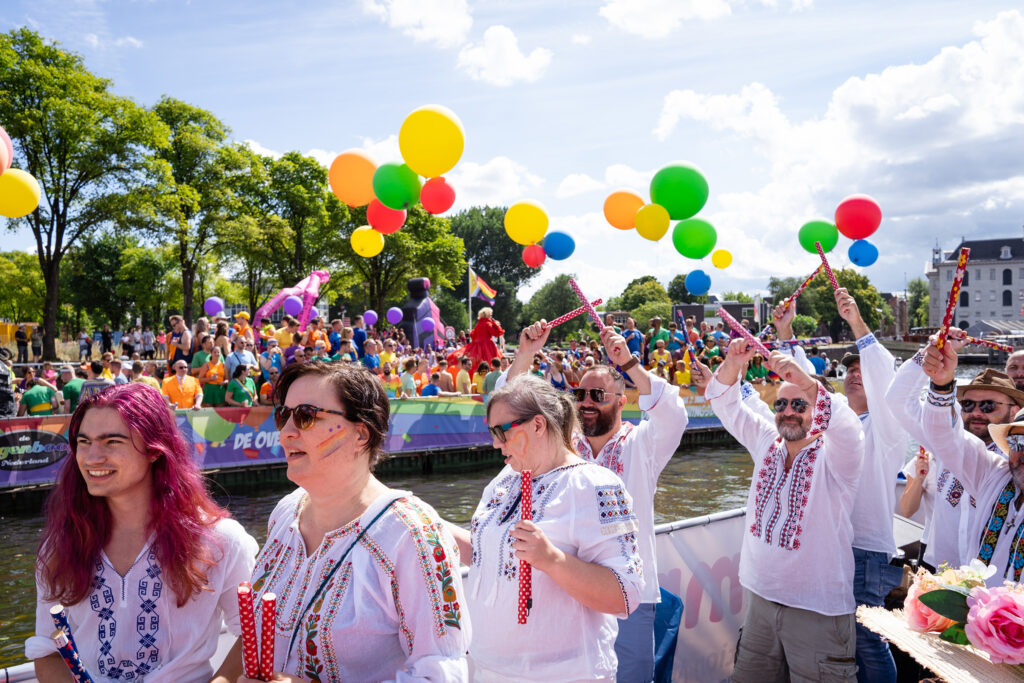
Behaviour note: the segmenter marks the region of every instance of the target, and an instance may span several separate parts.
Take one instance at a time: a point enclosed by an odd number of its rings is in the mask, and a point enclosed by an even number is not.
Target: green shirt
[[[244,377],[244,385],[239,383],[238,379],[233,379],[228,386],[228,392],[236,402],[254,406],[256,399],[256,389],[254,381],[249,377]]]
[[[202,367],[209,359],[211,355],[204,351],[198,351],[194,354],[191,366],[194,369],[198,369]]]
[[[81,388],[85,380],[77,377],[65,383],[62,391],[64,398],[68,403],[68,412],[73,412],[77,406],[80,398]]]
[[[762,365],[759,367],[751,364],[746,373],[745,378],[747,381],[751,381],[755,379],[765,378],[768,373],[767,368]]]
[[[26,406],[28,414],[32,416],[53,415],[52,399],[55,395],[55,391],[48,387],[41,385],[35,385],[23,393],[20,403]]]
[[[648,332],[650,336],[649,345],[649,350],[654,350],[658,340],[664,340],[667,348],[670,338],[668,328],[660,327],[656,333],[652,327]]]
[[[493,370],[485,376],[482,393],[489,394],[493,392],[497,381],[503,373],[500,370]]]

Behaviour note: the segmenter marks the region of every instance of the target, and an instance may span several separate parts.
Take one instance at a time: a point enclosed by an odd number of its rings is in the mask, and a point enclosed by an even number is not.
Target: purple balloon
[[[215,316],[220,314],[224,309],[224,302],[222,298],[214,296],[206,299],[204,303],[204,310],[208,316]]]
[[[386,314],[386,318],[389,323],[394,324],[401,322],[403,315],[402,310],[396,307],[392,307],[388,309]]]
[[[421,331],[428,333],[433,331],[435,327],[434,319],[430,318],[425,318],[421,323]]]
[[[364,312],[363,317],[365,324],[371,326],[377,323],[378,317],[377,313],[373,309],[369,309]]]
[[[286,298],[283,305],[284,310],[288,315],[297,316],[303,311],[303,302],[301,298],[292,294]]]

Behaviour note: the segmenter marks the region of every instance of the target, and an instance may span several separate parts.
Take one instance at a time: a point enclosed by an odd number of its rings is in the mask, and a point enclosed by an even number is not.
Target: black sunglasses
[[[996,410],[996,405],[1002,405],[1006,406],[1015,405],[1010,403],[998,401],[992,399],[980,400],[982,401],[968,400],[961,400],[960,404],[964,413],[968,413],[973,412],[976,408],[984,414],[990,414]]]
[[[571,390],[572,395],[577,403],[582,403],[588,394],[593,402],[598,403],[603,403],[608,393],[603,388],[594,388],[588,389],[580,388],[576,388]],[[615,392],[612,396],[621,396],[621,393]]]
[[[293,421],[297,429],[301,430],[305,430],[311,427],[315,423],[317,413],[327,413],[337,415],[344,417],[345,413],[338,411],[328,409],[324,409],[311,404],[301,404],[292,408],[281,405],[276,406],[274,410],[274,417],[276,428],[280,431],[287,423],[290,417],[293,417]]]
[[[783,398],[779,398],[774,402],[773,406],[776,412],[780,413],[785,411],[787,407],[791,407],[793,411],[798,414],[803,414],[809,406],[809,402],[804,399],[800,398],[789,399]]]
[[[524,424],[532,419],[532,417],[528,418],[524,418],[501,424],[492,426],[488,426],[488,431],[493,435],[495,439],[501,443],[505,443],[506,439],[506,432],[515,427]]]

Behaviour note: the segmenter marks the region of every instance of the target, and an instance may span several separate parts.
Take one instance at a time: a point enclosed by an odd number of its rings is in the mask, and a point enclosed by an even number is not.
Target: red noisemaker
[[[828,262],[820,242],[815,242],[815,245],[822,262],[822,265],[835,291],[839,289],[839,285],[835,276]]]
[[[551,327],[556,326],[580,315],[588,312],[588,308],[585,306],[581,306],[547,323],[547,327]],[[602,299],[599,298],[589,303],[593,306],[595,306],[602,303]]]
[[[237,589],[239,614],[242,636],[244,674],[246,678],[254,679],[261,678],[257,636],[255,622],[253,598],[251,585],[247,582],[241,582]]]
[[[966,247],[962,247],[959,253],[957,265],[943,321],[938,333],[936,344],[937,349],[942,349],[952,324],[955,310],[957,306],[962,283],[965,275],[967,262],[970,254],[970,249]]]
[[[810,284],[821,271],[825,265],[819,265],[811,275],[788,297],[784,300],[782,305],[784,312]]]
[[[276,594],[268,592],[263,594],[261,598],[262,605],[261,620],[261,639],[259,665],[260,678],[265,681],[269,681],[273,679],[276,617]]]
[[[529,611],[532,606],[532,568],[530,563],[520,560],[518,611],[518,624],[525,625]],[[532,520],[532,472],[524,469],[521,474],[521,496],[520,507],[522,520]]]

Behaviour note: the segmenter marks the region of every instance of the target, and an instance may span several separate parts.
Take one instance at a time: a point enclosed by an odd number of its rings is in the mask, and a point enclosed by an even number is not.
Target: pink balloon
[[[375,230],[383,234],[391,234],[398,231],[404,224],[407,215],[405,210],[397,210],[384,206],[378,199],[373,199],[369,204],[367,208],[367,223]]]
[[[445,212],[451,208],[455,200],[455,192],[452,186],[448,185],[444,177],[439,176],[430,179],[423,185],[420,196],[421,203],[426,211],[431,214],[440,214]]]
[[[10,168],[13,162],[13,158],[14,154],[12,142],[6,131],[0,126],[0,140],[2,140],[6,153],[6,157],[0,157],[0,174]]]
[[[851,195],[840,202],[835,213],[835,223],[840,233],[853,240],[865,239],[877,230],[882,220],[882,212],[876,201],[867,195]]]

